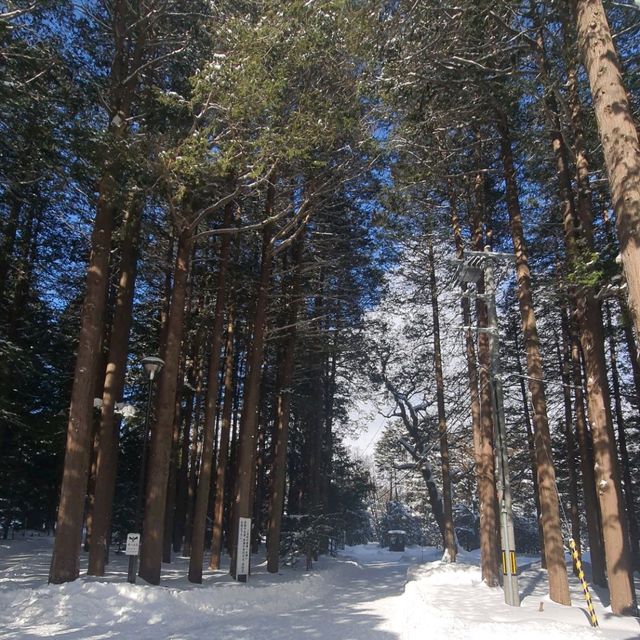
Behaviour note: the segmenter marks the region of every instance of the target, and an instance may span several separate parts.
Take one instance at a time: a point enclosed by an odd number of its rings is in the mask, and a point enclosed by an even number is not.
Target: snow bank
[[[226,639],[295,640],[310,638],[325,640],[484,640],[534,640],[576,640],[581,639],[640,640],[639,620],[612,616],[607,606],[606,592],[593,593],[601,628],[595,631],[589,627],[578,581],[570,577],[574,607],[563,607],[548,600],[546,575],[535,558],[520,559],[522,607],[516,608],[505,606],[501,589],[489,589],[481,580],[476,554],[461,554],[461,562],[454,564],[442,562],[440,549],[410,547],[404,552],[391,552],[374,544],[347,548],[339,558],[322,558],[310,573],[298,568],[285,568],[277,575],[267,574],[264,559],[255,555],[249,584],[234,583],[225,571],[205,571],[203,585],[190,585],[185,578],[189,559],[179,557],[170,565],[164,565],[161,587],[126,583],[126,557],[116,554],[105,578],[82,577],[74,583],[55,586],[46,584],[52,539],[30,538],[0,544],[0,638],[28,640],[60,636],[68,640],[98,640],[118,638],[124,640],[200,640],[204,638]]]
[[[640,636],[640,621],[635,618],[624,618],[612,615],[609,607],[604,607],[598,595],[593,593],[601,629],[590,628],[580,588],[574,577],[570,577],[573,607],[564,607],[551,601],[547,592],[546,573],[540,569],[539,563],[521,572],[519,584],[522,601],[520,608],[505,605],[502,590],[489,588],[482,581],[479,567],[463,563],[450,564],[439,561],[408,569],[408,580],[401,606],[405,624],[404,638],[415,638],[427,619],[431,638],[454,638],[458,640],[508,639],[529,640],[581,640],[587,638],[598,638],[638,640]]]

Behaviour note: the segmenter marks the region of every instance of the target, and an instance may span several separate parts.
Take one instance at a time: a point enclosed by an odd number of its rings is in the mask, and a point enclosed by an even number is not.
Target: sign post
[[[236,566],[236,579],[241,582],[247,582],[250,568],[250,555],[251,533],[251,518],[240,517],[238,528],[238,546]]]
[[[126,537],[126,542],[125,555],[129,556],[128,575],[128,582],[134,584],[136,580],[137,562],[137,558],[139,554],[140,544],[140,533],[128,533]]]

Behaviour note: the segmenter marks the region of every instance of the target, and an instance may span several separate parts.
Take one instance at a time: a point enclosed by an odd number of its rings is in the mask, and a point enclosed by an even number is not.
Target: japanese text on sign
[[[251,526],[251,518],[239,517],[238,542],[237,575],[248,575],[249,571],[250,561]]]

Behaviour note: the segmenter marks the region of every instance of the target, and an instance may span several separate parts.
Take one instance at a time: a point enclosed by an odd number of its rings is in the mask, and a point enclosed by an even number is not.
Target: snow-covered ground
[[[640,637],[640,620],[610,615],[605,593],[593,593],[601,628],[590,629],[579,585],[572,576],[573,608],[553,604],[546,594],[546,579],[535,559],[520,557],[522,606],[514,609],[504,604],[501,591],[481,584],[476,554],[463,554],[459,564],[447,565],[440,562],[438,550],[413,548],[402,554],[380,549],[374,544],[349,548],[337,558],[322,558],[309,573],[300,568],[286,568],[278,575],[269,575],[259,556],[254,556],[253,574],[248,584],[233,583],[224,570],[216,572],[205,571],[204,585],[190,585],[185,578],[188,560],[181,558],[163,568],[162,587],[126,583],[126,557],[116,556],[105,579],[83,577],[74,583],[58,586],[46,586],[52,539],[30,537],[0,543],[0,638],[34,639],[58,636],[66,640],[119,638],[130,640],[254,639],[405,640],[507,639],[575,640],[589,638],[636,640]]]

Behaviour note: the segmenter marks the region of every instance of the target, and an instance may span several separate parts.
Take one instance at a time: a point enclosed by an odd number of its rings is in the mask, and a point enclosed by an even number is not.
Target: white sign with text
[[[250,562],[251,528],[251,518],[239,517],[238,542],[238,547],[236,569],[237,567],[236,573],[239,580],[241,576],[246,576],[249,574]]]
[[[126,539],[126,545],[125,554],[129,556],[135,556],[139,555],[140,541],[140,533],[128,533]]]

